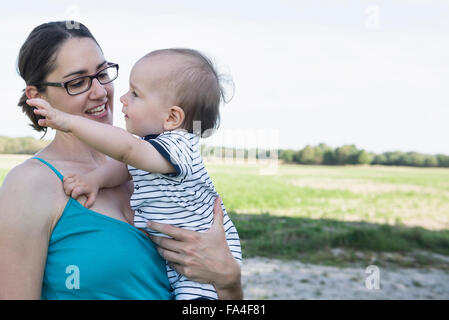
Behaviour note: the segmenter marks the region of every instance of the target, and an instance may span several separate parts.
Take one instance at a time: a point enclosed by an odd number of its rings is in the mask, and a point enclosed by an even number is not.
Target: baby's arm
[[[53,128],[65,132],[69,132],[73,134],[85,143],[97,150],[119,161],[148,172],[161,173],[174,173],[175,169],[151,144],[141,139],[138,139],[128,132],[120,128],[98,122],[79,116],[68,114],[54,108],[46,101],[42,99],[28,99],[27,104],[37,107],[33,113],[46,117],[38,121],[39,125]]]
[[[131,177],[128,171],[127,165],[121,162],[117,161],[111,158],[107,163],[92,171],[88,173],[92,175],[98,182],[99,188],[110,188],[118,186],[130,180]]]
[[[87,199],[84,205],[89,208],[94,204],[99,189],[114,187],[123,184],[131,178],[128,172],[126,164],[111,159],[100,167],[85,174],[81,175],[69,175],[64,178],[64,190],[67,195],[77,200],[81,195],[85,195]]]

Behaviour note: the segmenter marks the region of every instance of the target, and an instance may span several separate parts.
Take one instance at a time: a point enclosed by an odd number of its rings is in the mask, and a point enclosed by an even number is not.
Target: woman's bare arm
[[[148,224],[150,228],[172,237],[173,239],[161,237],[151,236],[151,238],[158,246],[158,252],[164,259],[168,260],[170,265],[178,272],[185,275],[192,280],[202,283],[210,283],[214,285],[217,291],[219,298],[225,300],[232,300],[243,299],[243,292],[241,282],[241,273],[240,266],[231,253],[226,240],[225,232],[223,226],[223,212],[220,205],[221,201],[218,197],[214,205],[214,221],[209,231],[202,233],[179,228],[166,224],[152,222]]]
[[[27,164],[21,164],[10,171],[6,177],[0,190],[0,299],[40,299],[42,286],[43,276],[47,254],[49,231],[52,219],[51,209],[48,202],[47,191],[45,187],[45,177],[41,177],[34,167]]]

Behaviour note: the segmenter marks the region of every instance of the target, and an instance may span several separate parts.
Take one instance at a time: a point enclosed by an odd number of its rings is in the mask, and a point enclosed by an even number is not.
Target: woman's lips
[[[97,119],[105,117],[108,113],[109,106],[107,102],[104,105],[104,110],[100,113],[90,113],[86,111],[85,114],[92,118]],[[95,109],[99,107],[101,106],[96,107],[89,110],[91,110]]]

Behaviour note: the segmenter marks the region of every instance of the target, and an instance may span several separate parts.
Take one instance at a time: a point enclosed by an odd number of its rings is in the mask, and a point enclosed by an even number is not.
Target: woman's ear
[[[185,114],[183,109],[178,106],[173,106],[169,108],[166,119],[163,126],[165,131],[169,131],[174,130],[180,127],[184,121],[185,117]]]
[[[25,93],[28,99],[39,98],[41,98],[42,97],[40,93],[38,91],[36,87],[37,86],[28,85],[25,90]]]

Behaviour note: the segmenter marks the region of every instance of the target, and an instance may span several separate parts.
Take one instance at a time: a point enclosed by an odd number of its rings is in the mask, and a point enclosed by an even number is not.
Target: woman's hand
[[[54,108],[46,101],[39,98],[29,99],[25,102],[30,106],[34,106],[38,109],[34,109],[33,112],[38,115],[45,117],[45,119],[39,119],[38,122],[39,125],[45,127],[50,127],[57,130],[65,132],[70,132],[70,119],[74,116],[61,111]]]
[[[166,224],[151,222],[147,223],[149,228],[167,235],[173,238],[150,236],[153,241],[158,245],[158,252],[169,264],[173,269],[194,281],[202,283],[210,283],[214,285],[220,299],[243,299],[243,294],[241,284],[241,279],[240,266],[231,253],[226,240],[225,232],[223,226],[223,212],[221,208],[221,200],[218,196],[214,204],[214,220],[210,229],[206,232],[202,233],[183,229]]]

